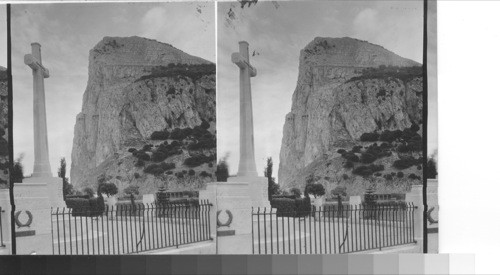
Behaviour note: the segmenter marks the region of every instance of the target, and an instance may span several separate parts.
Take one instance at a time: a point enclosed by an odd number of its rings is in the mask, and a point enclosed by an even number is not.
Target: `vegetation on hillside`
[[[423,68],[420,66],[404,67],[392,66],[388,66],[382,65],[377,68],[369,67],[371,68],[365,68],[361,71],[361,75],[353,77],[346,82],[347,83],[355,81],[371,79],[385,79],[394,78],[402,80],[403,82],[407,82],[416,77],[423,77]]]

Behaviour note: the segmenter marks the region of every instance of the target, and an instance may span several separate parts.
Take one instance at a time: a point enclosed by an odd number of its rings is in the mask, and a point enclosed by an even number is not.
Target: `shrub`
[[[212,177],[212,174],[205,171],[201,171],[199,175],[201,177]]]
[[[325,193],[325,189],[323,185],[319,183],[307,183],[305,189],[304,194],[310,194],[314,196],[315,197],[323,196]]]
[[[393,167],[400,170],[405,169],[406,169],[414,165],[415,165],[416,160],[412,157],[408,157],[408,158],[399,159],[395,161],[394,160]]]
[[[414,180],[420,180],[421,178],[421,177],[416,175],[413,173],[409,175],[408,178]]]
[[[170,137],[170,138],[176,140],[181,141],[187,137],[192,133],[192,129],[190,128],[186,128],[182,129],[180,128],[176,128],[171,132]]]
[[[184,178],[184,174],[182,172],[178,172],[174,174],[176,175],[175,176],[180,179]]]
[[[160,166],[162,165],[154,164],[150,164],[144,169],[144,173],[146,173],[154,175],[159,175],[163,173],[164,171],[164,169]]]
[[[152,140],[165,140],[169,138],[169,132],[165,131],[157,131],[153,132],[150,138]]]
[[[142,149],[142,151],[152,151],[150,150],[154,147],[153,146],[152,144],[146,144],[148,145],[144,145]]]
[[[151,160],[150,159],[150,157],[147,153],[142,150],[138,151],[133,152],[133,155],[140,160],[147,161]]]
[[[202,122],[200,126],[205,129],[209,129],[210,127],[210,123],[206,122],[208,121],[202,120]]]
[[[211,149],[216,147],[216,141],[215,139],[211,137],[208,138],[204,137],[203,137],[200,139],[195,143],[190,144],[188,147],[189,151],[190,150]]]
[[[118,192],[117,186],[113,183],[109,182],[107,183],[103,183],[98,186],[100,193],[107,195],[107,197],[109,197],[117,194]]]
[[[92,198],[95,194],[95,192],[91,187],[87,187],[83,189],[83,193],[87,195]]]
[[[138,150],[134,148],[130,148],[129,147],[128,152],[133,153],[137,151]]]
[[[373,133],[363,133],[360,138],[360,141],[372,141],[370,142],[377,141],[379,138],[380,136],[381,135],[375,132]]]
[[[347,153],[347,151],[343,149],[339,149],[338,151],[337,149],[337,153],[342,154],[340,155]]]
[[[134,172],[134,178],[136,179],[140,178],[140,174],[136,172],[135,174]]]
[[[362,148],[362,146],[361,146],[357,145],[359,146],[354,146],[351,151],[353,153],[360,153]]]
[[[168,155],[163,152],[158,150],[159,151],[154,152],[151,157],[151,160],[154,162],[161,162],[165,160],[168,156]]]
[[[300,199],[282,198],[273,198],[270,202],[272,208],[277,208],[276,215],[279,217],[298,217],[305,216],[309,215],[311,211],[311,207],[309,198]]]
[[[201,165],[212,161],[212,157],[207,156],[200,154],[202,155],[196,155],[185,159],[184,164],[189,167],[196,167]]]
[[[227,178],[229,177],[228,166],[225,160],[226,159],[221,159],[217,165],[215,173],[216,177],[218,182],[227,182]]]
[[[361,162],[364,163],[370,163],[374,162],[377,158],[377,157],[369,153],[362,153],[360,159]]]
[[[136,167],[142,167],[146,164],[145,163],[143,160],[139,159],[135,164]]]
[[[375,173],[374,172],[374,176],[380,177],[382,174],[379,172]]]
[[[361,166],[356,167],[352,172],[353,174],[365,177],[369,176],[373,174],[373,170],[370,167],[361,165]]]
[[[359,162],[359,157],[353,153],[352,152],[348,152],[344,154],[343,153],[342,157],[349,161],[354,162]]]
[[[344,168],[349,169],[354,167],[354,164],[350,161],[346,161],[343,165]]]
[[[340,186],[338,186],[332,190],[331,189],[331,193],[332,197],[336,197],[340,195],[342,197],[346,197],[347,195],[347,191],[346,187]]]
[[[437,168],[437,164],[435,159],[431,157],[432,158],[428,158],[427,163],[427,177],[433,179],[434,179],[437,177],[438,173]]]
[[[403,178],[404,177],[404,173],[400,171],[397,173],[397,177],[399,178]]]
[[[346,180],[350,177],[346,174],[343,174],[342,177],[345,181]]]
[[[171,170],[176,168],[176,167],[175,163],[168,163],[162,162],[160,165],[160,167],[164,170]]]
[[[299,188],[292,188],[291,190],[290,188],[290,193],[294,196],[296,197],[294,198],[300,198],[301,196],[301,192]]]
[[[385,177],[384,178],[387,180],[393,180],[393,176],[391,174],[387,174],[383,176]]]
[[[391,130],[386,130],[382,132],[379,138],[380,141],[391,142],[395,141],[396,140],[402,136],[402,132],[401,130],[389,131]]]

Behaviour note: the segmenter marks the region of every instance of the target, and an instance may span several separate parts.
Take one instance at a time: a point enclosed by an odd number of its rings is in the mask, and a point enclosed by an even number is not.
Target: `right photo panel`
[[[395,253],[421,252],[438,253],[437,146],[436,4],[431,2],[427,11],[428,27],[428,44],[424,47],[424,1],[235,1],[217,3],[217,120],[217,139],[218,169],[224,168],[228,176],[217,181],[244,182],[254,186],[262,184],[262,194],[269,199],[269,204],[253,200],[252,219],[252,254],[320,254],[389,251],[393,248]],[[424,191],[427,190],[428,212],[424,214]],[[423,230],[425,222],[429,231]],[[424,76],[426,63],[428,74]],[[428,142],[424,143],[426,133]]]

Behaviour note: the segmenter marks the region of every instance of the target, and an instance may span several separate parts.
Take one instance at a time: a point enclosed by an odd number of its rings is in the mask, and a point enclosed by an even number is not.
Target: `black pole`
[[[10,170],[9,177],[9,193],[11,209],[11,251],[13,256],[17,254],[16,244],[15,225],[15,213],[16,211],[14,197],[14,185],[13,174],[12,174],[14,162],[13,149],[13,108],[12,110],[13,102],[13,87],[12,80],[11,57],[11,31],[10,4],[7,4],[7,67],[8,89],[8,123],[10,128],[8,132],[9,160],[9,166]]]
[[[424,16],[423,39],[423,104],[423,127],[422,131],[423,141],[423,156],[424,160],[423,167],[423,220],[423,252],[428,253],[427,223],[427,189],[427,143],[428,139],[427,134],[428,112],[428,92],[427,59],[427,39],[428,15],[427,17],[428,9],[428,0],[424,0]]]

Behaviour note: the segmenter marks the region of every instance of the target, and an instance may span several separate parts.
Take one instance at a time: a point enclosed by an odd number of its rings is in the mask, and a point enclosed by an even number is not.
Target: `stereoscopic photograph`
[[[421,213],[424,164],[429,163],[427,169],[436,168],[436,138],[433,131],[428,156],[424,155],[423,142],[424,71],[424,6],[422,1],[273,1],[218,2],[218,154],[229,168],[228,182],[238,182],[242,176],[257,175],[268,179],[267,194],[270,205],[253,203],[252,254],[319,254],[386,251],[396,249],[399,253],[423,252],[424,234],[420,229],[424,222]],[[437,208],[437,182],[429,182],[430,196]],[[437,209],[433,209],[431,223],[437,223]],[[437,253],[437,238],[431,245]],[[435,169],[428,176],[437,177]],[[435,114],[428,119],[436,120]]]

